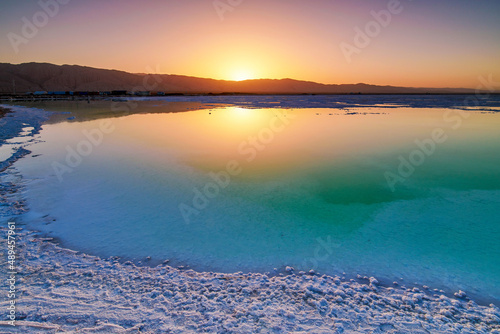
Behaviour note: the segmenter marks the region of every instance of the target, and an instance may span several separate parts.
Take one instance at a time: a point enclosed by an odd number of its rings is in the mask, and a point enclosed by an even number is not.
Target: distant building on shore
[[[133,95],[140,96],[150,96],[151,94],[151,92],[149,91],[138,91],[133,93],[135,94]]]

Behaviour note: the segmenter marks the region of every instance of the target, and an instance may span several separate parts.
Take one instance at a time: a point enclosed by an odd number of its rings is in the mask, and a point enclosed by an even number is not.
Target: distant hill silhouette
[[[135,74],[122,71],[101,69],[74,65],[57,65],[46,63],[30,63],[16,64],[0,63],[0,93],[13,93],[13,81],[17,93],[22,93],[38,91],[110,91],[114,90],[141,91],[159,91],[167,93],[203,94],[240,93],[263,94],[347,94],[351,93],[376,94],[407,94],[430,93],[474,93],[473,89],[453,89],[415,88],[384,86],[380,86],[365,84],[351,84],[329,85],[306,81],[301,81],[290,79],[282,79],[278,80],[268,79],[248,80],[239,82],[209,79],[177,75],[168,75],[164,74],[151,77],[144,81],[146,74]],[[155,88],[147,87],[159,81]]]

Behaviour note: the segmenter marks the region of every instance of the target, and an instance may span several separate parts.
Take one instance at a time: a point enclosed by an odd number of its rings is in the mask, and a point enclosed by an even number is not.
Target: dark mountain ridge
[[[114,70],[101,69],[75,65],[57,65],[46,63],[28,63],[18,64],[0,63],[0,93],[8,94],[13,92],[22,93],[41,91],[111,91],[115,90],[138,91],[159,91],[167,93],[202,94],[240,93],[245,94],[347,94],[351,93],[374,94],[421,94],[474,93],[474,89],[419,88],[384,86],[380,86],[360,83],[335,85],[289,79],[260,79],[241,81],[232,81],[209,79],[179,75],[157,74],[140,74]]]

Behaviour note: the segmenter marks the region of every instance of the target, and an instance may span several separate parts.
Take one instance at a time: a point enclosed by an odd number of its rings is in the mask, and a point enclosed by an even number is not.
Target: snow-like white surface
[[[13,111],[0,118],[0,171],[19,158],[25,155],[24,147],[28,144],[33,141],[33,137],[41,128],[42,123],[48,118],[51,113],[47,111],[33,108],[0,104],[0,108],[8,109]]]
[[[138,267],[129,262],[122,263],[116,259],[101,259],[61,248],[31,232],[18,229],[18,251],[19,261],[17,281],[19,291],[17,302],[18,321],[15,329],[4,322],[0,322],[0,332],[6,333],[254,333],[500,333],[500,310],[495,306],[480,306],[467,298],[450,298],[429,289],[405,288],[401,283],[390,287],[379,286],[375,278],[346,281],[340,277],[294,272],[290,267],[288,273],[272,277],[265,274],[226,274],[175,269],[165,264],[154,267]],[[0,301],[0,309],[5,310],[8,304],[3,297]],[[4,242],[7,231],[3,226],[0,231]],[[1,266],[3,277],[6,266]]]

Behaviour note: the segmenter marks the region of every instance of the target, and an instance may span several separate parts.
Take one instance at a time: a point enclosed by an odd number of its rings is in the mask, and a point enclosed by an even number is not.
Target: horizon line
[[[407,88],[412,89],[440,89],[447,90],[445,89],[468,90],[476,90],[475,88],[467,87],[428,87],[421,86],[417,87],[413,86],[400,86],[389,84],[375,84],[363,82],[353,83],[327,83],[303,79],[297,79],[289,77],[279,78],[252,78],[241,80],[220,79],[207,77],[196,76],[183,74],[161,73],[131,72],[121,69],[111,68],[95,67],[87,65],[75,64],[59,64],[42,61],[29,61],[31,62],[13,63],[6,62],[2,64],[16,65],[33,64],[46,64],[56,66],[73,66],[90,68],[102,70],[115,71],[138,75],[158,75],[179,76],[202,79],[219,81],[232,82],[234,83],[263,80],[273,80],[277,81],[288,80],[318,84],[328,86],[357,85],[364,85],[382,87]]]

